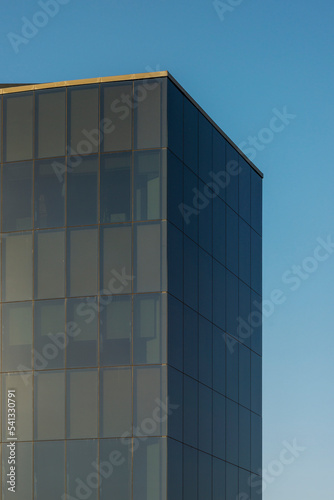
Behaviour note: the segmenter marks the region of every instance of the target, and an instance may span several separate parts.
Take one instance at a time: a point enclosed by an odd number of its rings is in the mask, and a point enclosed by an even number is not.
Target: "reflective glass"
[[[262,291],[262,240],[260,236],[255,231],[251,230],[251,288],[257,293],[261,295]]]
[[[67,483],[67,497],[70,498],[86,497],[90,500],[97,500],[98,496],[98,487],[96,477],[96,466],[93,465],[98,463],[98,449],[97,440],[67,440],[67,455],[66,459],[67,469],[66,473]],[[92,481],[88,480],[92,477]]]
[[[103,151],[121,151],[131,149],[132,141],[132,113],[133,101],[132,103],[133,86],[132,82],[115,82],[101,86],[101,99],[102,103],[101,112],[103,118],[101,122],[101,138]]]
[[[183,170],[184,168],[182,162],[173,154],[168,151],[167,160],[167,194],[168,192],[167,201],[167,219],[182,230],[183,228],[184,219],[183,214],[185,207],[183,207],[183,193],[184,189],[183,176]]]
[[[203,451],[207,453],[212,453],[212,390],[202,384],[198,384],[199,393],[198,391],[199,399],[198,398],[199,403],[198,406],[199,408],[199,429],[198,448]]]
[[[226,207],[226,267],[232,272],[236,275],[238,275],[238,218],[237,214],[228,207]]]
[[[15,493],[9,491],[7,481],[3,479],[2,483],[2,500],[11,500],[15,497],[15,500],[32,500],[33,482],[33,473],[32,475],[33,462],[32,443],[17,443],[15,452],[16,456],[16,482]],[[3,478],[9,473],[9,466],[8,461],[10,458],[10,449],[7,444],[2,444],[2,462]]]
[[[166,218],[165,208],[166,206],[166,189],[167,185],[166,178],[166,151],[145,151],[135,153],[134,162],[134,220],[147,220],[162,219]]]
[[[54,90],[52,91],[42,92],[40,91],[35,93],[36,101],[36,125],[37,129],[36,136],[36,157],[40,158],[61,156],[65,155],[65,135],[66,113],[66,90]]]
[[[167,321],[168,329],[167,337],[168,341],[168,364],[175,367],[175,368],[183,372],[183,353],[184,349],[183,332],[183,304],[179,301],[173,297],[168,294],[168,323]]]
[[[260,416],[251,412],[251,471],[258,474],[261,474],[262,468],[262,420]]]
[[[229,463],[226,463],[226,498],[229,499],[234,499],[238,498],[238,467],[235,466]]]
[[[199,452],[198,457],[198,467],[199,471],[198,478],[198,500],[205,500],[212,499],[212,457],[204,453]]]
[[[126,440],[122,439],[104,439],[100,441],[100,472],[103,478],[101,482],[100,491],[100,500],[109,500],[113,498],[120,500],[132,500],[132,442],[130,439]]]
[[[182,208],[182,212],[184,220],[184,233],[192,239],[193,241],[198,242],[198,217],[200,204],[198,188],[198,177],[191,172],[188,168],[184,168],[184,204]]]
[[[262,361],[261,357],[256,354],[252,352],[251,355],[251,410],[256,413],[260,415],[262,414]]]
[[[98,151],[100,140],[98,122],[98,107],[99,91],[98,86],[86,86],[68,88],[68,143],[71,154],[77,154],[81,155],[90,154]]]
[[[65,358],[65,300],[48,300],[46,301],[35,301],[34,308],[34,369],[41,369],[64,368]]]
[[[168,238],[167,236],[168,244],[168,289],[169,293],[173,295],[179,299],[179,300],[183,300],[183,272],[184,268],[183,261],[183,233],[179,230],[172,224],[168,223],[167,229],[168,233]]]
[[[64,226],[65,181],[64,174],[59,170],[61,165],[65,171],[64,159],[58,159],[55,167],[53,160],[35,161],[35,177],[34,182],[35,196],[35,205],[34,209],[35,223],[35,228],[48,228]]]
[[[119,154],[101,155],[101,200],[100,215],[101,223],[125,222],[130,221],[132,217],[131,189],[132,177],[132,153],[117,153]]]
[[[212,200],[213,210],[213,254],[214,258],[220,262],[221,264],[225,265],[225,244],[226,240],[225,236],[226,226],[226,204],[219,198],[217,197]]]
[[[49,500],[59,500],[65,492],[65,448],[64,441],[53,441],[47,442],[36,442],[34,445],[34,496],[35,500],[46,498]]]
[[[239,303],[238,326],[238,337],[241,342],[250,348],[251,347],[252,327],[250,323],[250,308],[251,304],[250,301],[251,293],[251,289],[241,281],[239,279]]]
[[[199,312],[204,316],[211,321],[212,319],[212,257],[205,252],[201,249],[199,249]]]
[[[98,374],[97,370],[89,370],[71,370],[67,371],[67,388],[66,392],[67,404],[66,408],[67,414],[67,439],[88,438],[92,438],[97,437],[98,427]]]
[[[215,175],[213,178],[214,182],[218,185],[219,189],[218,196],[223,200],[225,200],[225,196],[226,176],[225,164],[226,146],[226,141],[224,137],[213,127],[213,138],[212,136],[213,147],[212,145],[213,151],[212,155],[213,157],[213,171]]]
[[[65,293],[64,279],[65,269],[65,234],[64,230],[58,231],[53,230],[51,231],[41,231],[35,232],[35,246],[34,250],[35,266],[35,278],[34,282],[35,288],[35,298],[41,299],[44,298],[50,298],[63,297]]]
[[[225,487],[226,489],[225,480],[225,462],[216,458],[213,458],[213,500],[226,500],[225,493]]]
[[[237,323],[238,315],[238,280],[235,275],[226,270],[226,289],[228,292],[226,295],[226,331],[231,335],[237,338],[238,330],[238,321]]]
[[[168,417],[168,436],[182,442],[183,438],[183,374],[180,372],[168,366],[168,401],[171,406]]]
[[[25,162],[23,163],[3,165],[2,188],[3,195],[2,204],[2,232],[32,229],[33,225],[33,167],[32,162]]]
[[[192,308],[197,310],[198,306],[198,275],[199,271],[198,258],[199,260],[198,253],[199,249],[197,245],[190,239],[185,236],[184,241],[184,302]]]
[[[250,326],[251,330],[251,347],[257,354],[262,355],[262,300],[260,296],[251,290],[251,316],[249,322],[248,322]]]
[[[192,500],[197,499],[198,485],[197,487],[198,467],[198,451],[195,449],[188,446],[183,446],[184,451],[183,460],[184,465],[183,470],[183,477],[184,493],[183,500]]]
[[[239,180],[239,214],[249,225],[251,222],[251,206],[250,202],[251,198],[251,168],[249,164],[239,155],[239,165],[240,169]]]
[[[167,337],[166,333],[167,327],[167,294],[139,294],[134,296],[133,347],[133,364],[158,364],[166,362],[166,343]]]
[[[132,350],[132,296],[123,295],[125,296],[100,297],[100,363],[105,366],[118,365],[127,365],[131,364]]]
[[[213,323],[220,328],[225,329],[226,313],[225,307],[226,297],[226,272],[225,267],[220,264],[215,260],[213,260],[213,280],[212,284],[213,288],[213,300],[212,304],[213,314]]]
[[[250,409],[251,397],[251,351],[246,347],[239,343],[239,404],[240,404]]]
[[[250,426],[251,418],[251,414],[249,410],[239,405],[239,466],[245,469],[250,470],[250,460],[251,430]]]
[[[97,216],[98,172],[98,156],[91,156],[89,157],[80,157],[77,164],[72,167],[68,166],[67,175],[67,224],[71,226],[97,224]]]
[[[250,287],[251,267],[251,263],[250,240],[251,230],[249,225],[239,218],[239,278],[243,281]]]
[[[97,293],[98,279],[98,232],[97,228],[83,228],[81,229],[74,229],[68,230],[67,235],[67,296],[73,296],[94,295]]]
[[[65,435],[65,377],[64,372],[44,372],[35,372],[34,403],[34,437],[38,440],[43,440],[64,439]]]
[[[172,439],[168,439],[167,443],[168,447],[168,463],[167,468],[168,480],[167,489],[168,495],[168,499],[179,500],[183,500],[183,445],[179,442]]]
[[[132,372],[131,368],[113,368],[100,370],[100,437],[126,437],[132,435]]]
[[[239,362],[239,343],[235,342],[227,345],[226,354],[226,396],[234,401],[238,401],[238,384]]]
[[[193,172],[198,173],[198,131],[199,113],[196,107],[184,96],[184,162]]]
[[[215,456],[222,459],[225,459],[225,445],[226,441],[225,437],[226,429],[226,418],[225,411],[226,413],[225,397],[213,391],[213,447],[212,451]]]
[[[245,499],[246,497],[251,499],[251,492],[250,473],[247,471],[239,468],[239,495],[243,494]]]
[[[32,372],[23,372],[19,374],[2,374],[2,386],[3,394],[6,395],[8,390],[15,390],[17,405],[20,408],[16,415],[16,436],[19,441],[27,441],[32,440],[33,432],[33,417],[32,394],[32,385],[33,377]],[[3,403],[2,412],[2,440],[6,441],[10,439],[7,426],[7,406]]]
[[[236,150],[227,142],[226,145],[226,171],[228,175],[227,179],[226,188],[226,202],[237,214],[238,210],[239,198],[238,194],[239,188],[239,156]]]
[[[212,134],[213,128],[210,122],[206,119],[202,113],[199,113],[199,177],[206,183],[212,180],[210,175],[208,174],[212,172],[212,160],[213,156],[212,143]]]
[[[137,448],[133,455],[133,500],[166,500],[167,490],[166,486],[167,482],[166,472],[167,470],[167,453],[166,438],[159,438],[151,437],[147,439],[137,439],[134,444]]]
[[[132,289],[132,268],[131,264],[132,242],[132,229],[130,225],[117,225],[110,227],[105,227],[101,229],[101,284],[103,289],[102,294],[130,293]]]
[[[184,327],[183,325],[184,333],[184,372],[190,376],[197,379],[198,377],[198,314],[194,311],[186,306],[184,306]]]
[[[260,235],[262,235],[262,179],[259,174],[257,174],[252,168],[251,173],[251,225],[254,230]]]
[[[225,394],[225,350],[226,346],[225,341],[225,335],[223,331],[213,326],[213,386],[214,390],[222,394]]]
[[[96,366],[98,362],[98,307],[97,298],[70,299],[67,300],[67,349],[66,362],[68,368],[73,367]]]
[[[199,381],[208,386],[212,388],[212,358],[213,354],[212,347],[212,324],[201,316],[199,316],[199,345],[198,349],[199,355]]]
[[[212,256],[213,246],[213,205],[211,197],[213,194],[205,184],[200,180],[199,183],[199,190],[206,200],[203,204],[203,208],[199,210],[198,220],[199,218],[199,245],[207,252]]]
[[[183,428],[184,430],[184,443],[197,448],[198,444],[198,382],[189,377],[184,376],[184,424]]]
[[[21,94],[13,94],[4,97],[4,161],[8,162],[29,159],[33,158],[33,100],[34,98],[32,93],[25,92]]]
[[[226,432],[226,461],[234,464],[238,465],[238,445],[239,447],[238,438],[238,405],[232,401],[226,398],[226,429],[228,429],[228,432]],[[228,498],[235,498],[232,496],[228,496]],[[228,478],[229,474],[226,474],[227,478]]]
[[[178,158],[183,159],[183,95],[177,87],[168,79],[167,86],[167,101],[168,135],[168,147]]]
[[[31,370],[32,366],[32,302],[24,302],[22,303],[15,303],[3,304],[2,309],[2,367],[3,371],[8,371]]]

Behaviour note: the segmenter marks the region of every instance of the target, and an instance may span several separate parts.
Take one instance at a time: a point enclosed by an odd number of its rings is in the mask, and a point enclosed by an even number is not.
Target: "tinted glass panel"
[[[201,179],[205,182],[211,181],[211,176],[208,174],[212,172],[212,132],[213,128],[209,121],[200,113],[199,116],[199,175]]]
[[[221,395],[214,392],[213,393],[213,454],[219,458],[225,459],[225,439],[226,427],[225,402],[225,398]]]
[[[64,439],[65,429],[65,379],[64,372],[35,372],[34,407],[35,439],[41,440],[56,439]]]
[[[238,497],[238,468],[235,466],[227,462],[226,467],[226,498],[229,499],[234,499]]]
[[[226,267],[236,275],[238,275],[238,218],[237,214],[228,207],[226,209]]]
[[[224,202],[220,198],[216,197],[212,202],[213,206],[213,254],[214,258],[218,260],[221,264],[225,265],[225,217],[226,207]]]
[[[236,150],[228,143],[226,143],[226,170],[227,174],[226,180],[228,181],[226,184],[226,203],[236,212],[238,212],[238,202],[239,168],[239,164],[238,160],[239,156]]]
[[[36,155],[39,158],[61,156],[65,155],[65,134],[66,112],[65,108],[66,94],[64,89],[59,91],[36,92],[36,124],[37,128]]]
[[[132,153],[119,153],[121,154],[103,155],[101,158],[101,223],[125,222],[131,220],[131,185],[132,179],[131,175],[132,169]]]
[[[254,229],[258,234],[262,235],[262,179],[252,168],[251,173],[251,224]]]
[[[243,407],[239,406],[239,466],[245,469],[250,470],[250,456],[251,434],[250,430],[251,415],[250,411]]]
[[[226,331],[231,335],[237,338],[238,330],[238,326],[237,322],[238,314],[238,280],[233,274],[226,270],[226,289],[228,292],[226,295]]]
[[[252,352],[251,355],[251,410],[261,415],[262,413],[262,361],[261,357],[256,354]]]
[[[182,213],[184,221],[184,231],[186,235],[196,242],[198,242],[198,216],[201,205],[199,198],[198,183],[198,177],[191,172],[188,168],[184,168],[184,204],[182,208]]]
[[[223,184],[226,180],[225,163],[226,145],[226,141],[224,137],[213,127],[213,171],[218,177],[214,180],[219,179]],[[225,191],[222,186],[219,185],[220,189],[219,192],[219,196],[223,199],[225,199]]]
[[[131,368],[114,368],[100,370],[100,437],[120,437],[124,435],[124,437],[132,435],[132,372]]]
[[[184,442],[190,445],[190,446],[197,447],[198,441],[198,383],[194,380],[186,376],[184,376]]]
[[[199,312],[204,316],[211,321],[212,317],[212,257],[205,252],[199,248]]]
[[[213,386],[214,390],[220,392],[221,394],[225,394],[225,339],[225,335],[223,331],[213,326]]]
[[[167,99],[168,133],[168,146],[171,151],[182,160],[183,158],[183,95],[175,85],[168,79],[167,86]]]
[[[98,117],[98,104],[99,92],[98,87],[91,87],[85,86],[83,87],[68,89],[68,140],[71,150],[71,154],[77,154],[81,155],[90,154],[98,151],[99,142]]]
[[[208,386],[212,388],[212,324],[208,321],[203,318],[204,317],[199,316],[199,377],[199,381]]]
[[[132,111],[133,105],[132,101],[133,87],[132,83],[125,83],[114,83],[101,86],[102,110],[103,121],[101,123],[101,138],[103,151],[119,151],[131,149],[132,139]]]
[[[117,439],[107,440],[100,440],[100,467],[101,475],[104,474],[100,490],[100,500],[109,500],[113,498],[120,500],[131,500],[132,496],[132,440]]]
[[[3,334],[2,345],[2,363],[3,371],[9,371],[28,370],[32,368],[32,302],[25,302],[23,303],[17,303],[3,304],[2,311]]]
[[[213,260],[213,319],[213,323],[224,330],[225,328],[226,312],[225,308],[226,296],[226,271],[224,266],[220,265],[217,261]]]
[[[56,166],[53,161],[39,161],[35,162],[35,205],[34,212],[36,228],[47,228],[64,226],[64,211],[65,189],[65,179],[63,174],[61,168],[65,169],[65,165],[64,160],[59,159]]]
[[[238,405],[232,401],[226,398],[226,428],[230,430],[226,434],[226,461],[230,462],[237,465],[238,463]],[[230,498],[235,498],[231,496]]]
[[[97,197],[98,175],[98,158],[94,156],[93,157],[81,158],[77,165],[72,168],[68,168],[67,181],[67,224],[71,226],[80,225],[87,225],[97,223]]]
[[[197,109],[188,99],[184,97],[184,162],[193,172],[198,173],[198,120],[199,120],[198,116],[199,114]]]
[[[7,390],[15,390],[18,411],[16,417],[16,436],[19,441],[27,441],[32,440],[33,422],[32,391],[32,383],[33,379],[32,372],[23,372],[19,374],[4,374],[2,377],[2,384],[3,394],[7,394]],[[2,440],[5,441],[10,438],[7,426],[7,407],[4,403],[2,410]]]
[[[172,439],[168,439],[167,443],[168,445],[168,463],[167,467],[168,481],[167,490],[168,494],[168,498],[175,500],[182,500],[183,498],[183,445],[180,443]]]
[[[132,237],[131,226],[127,225],[115,226],[108,228],[102,228],[101,237],[101,282],[104,294],[108,294],[127,293],[132,291],[132,269],[131,265],[132,241]]]
[[[262,463],[262,421],[261,417],[251,412],[251,471],[257,473],[257,474],[261,473]]]
[[[2,231],[13,231],[31,229],[33,225],[32,209],[33,209],[32,203],[33,173],[33,167],[31,162],[25,162],[25,163],[6,165],[3,166],[3,197],[2,208],[3,214]]]
[[[240,404],[250,409],[251,383],[251,354],[250,350],[242,345],[239,345],[239,404]]]
[[[193,241],[186,237],[184,237],[184,302],[191,307],[197,311],[198,305],[198,247]]]
[[[198,314],[194,311],[186,306],[184,306],[184,372],[193,377],[197,379],[198,377]]]
[[[183,259],[183,233],[177,229],[174,225],[168,223],[168,291],[173,295],[179,299],[183,301],[183,272],[184,268]]]
[[[31,159],[33,156],[33,95],[30,93],[25,93],[22,95],[15,95],[4,97],[4,161],[15,161],[27,159]]]
[[[241,281],[239,279],[239,303],[238,326],[238,336],[239,340],[250,348],[251,346],[252,328],[250,320],[250,307],[251,305],[250,301],[251,295],[251,289]]]
[[[170,407],[168,418],[168,435],[180,441],[184,440],[183,439],[183,374],[176,370],[168,366],[168,400]]]
[[[65,262],[65,231],[37,231],[35,235],[35,298],[48,298],[63,297],[65,290],[64,284]]]
[[[225,462],[224,461],[213,458],[213,500],[226,500],[225,493]]]
[[[183,164],[178,160],[176,156],[168,152],[167,185],[167,190],[168,194],[167,199],[167,216],[169,221],[176,225],[179,229],[183,230],[183,211],[186,207],[183,207]]]
[[[9,486],[5,480],[2,481],[2,500],[12,500],[13,496],[17,500],[32,500],[32,494],[33,483],[32,470],[33,459],[32,448],[32,443],[17,443],[16,448],[16,482],[15,493],[8,490],[8,486]],[[3,466],[3,474],[9,472],[9,468],[8,461],[10,457],[10,449],[7,444],[2,446],[3,456],[2,455]]]
[[[166,217],[165,211],[166,201],[166,155],[165,151],[147,151],[135,153],[134,168],[134,220],[144,220],[161,219]]]
[[[90,484],[95,486],[93,487],[88,487],[88,481],[96,471],[96,466],[94,469],[92,464],[96,464],[98,459],[98,451],[97,440],[68,440],[67,444],[67,493],[69,498],[79,498],[83,496],[87,496],[87,490],[89,493],[89,500],[97,500],[98,496],[98,489],[93,475],[93,480]]]
[[[64,493],[65,489],[65,449],[64,442],[36,442],[34,445],[34,486],[35,500],[43,498],[48,498],[48,500],[59,500]]]
[[[198,476],[198,500],[206,500],[212,498],[212,457],[204,453],[199,453],[198,458],[198,466],[200,472]]]
[[[98,322],[98,307],[96,298],[87,298],[85,299],[71,299],[67,301],[67,338],[68,342],[67,349],[67,367],[97,366]]]
[[[144,292],[163,291],[166,287],[166,223],[148,224],[136,224],[134,229],[135,233],[134,256],[134,271],[136,287],[136,292]]]
[[[146,440],[142,439],[137,440],[138,449],[133,455],[133,500],[166,500],[167,489],[166,488],[167,453],[166,438],[152,438]]]
[[[192,500],[197,499],[197,493],[198,461],[198,451],[193,448],[187,447],[189,446],[184,446],[184,458],[183,479],[184,493],[183,500]]]
[[[248,323],[251,333],[251,345],[252,349],[260,355],[262,354],[262,301],[261,297],[252,291],[251,294],[251,315],[249,319]]]
[[[255,231],[251,230],[251,288],[257,293],[261,295],[262,291],[262,239]]]
[[[72,370],[67,372],[67,438],[92,438],[97,437],[98,421],[98,374],[97,370]]]
[[[199,212],[199,245],[211,255],[212,255],[213,227],[213,220],[212,218],[213,214],[212,193],[206,185],[201,181],[199,181],[199,190],[203,197],[203,204],[201,209]]]
[[[34,369],[42,369],[63,368],[65,356],[65,305],[64,300],[48,300],[46,301],[36,301],[34,307]]]
[[[232,343],[227,345],[226,354],[226,396],[234,400],[234,401],[238,401],[238,381],[239,359],[239,342]]]
[[[199,449],[208,453],[212,453],[212,390],[206,387],[199,383],[199,436],[198,445]]]
[[[183,352],[184,348],[183,331],[183,304],[179,301],[169,295],[168,296],[168,333],[167,337],[168,341],[168,364],[176,368],[181,371],[183,371]]]
[[[251,269],[250,260],[251,256],[250,247],[250,234],[251,230],[249,225],[239,218],[239,278],[244,281],[248,285],[250,285],[250,273]]]
[[[249,164],[241,157],[239,157],[240,174],[239,175],[239,214],[249,225],[251,222],[251,207],[250,203],[251,193],[251,168]]]
[[[97,293],[98,273],[98,230],[95,228],[82,229],[68,230],[67,237],[67,259],[68,264],[67,269],[67,295],[72,296],[93,295]]]
[[[3,238],[2,257],[3,262],[2,269],[2,296],[4,301],[10,301],[27,300],[32,299],[32,233],[24,233],[20,234],[7,235]]]

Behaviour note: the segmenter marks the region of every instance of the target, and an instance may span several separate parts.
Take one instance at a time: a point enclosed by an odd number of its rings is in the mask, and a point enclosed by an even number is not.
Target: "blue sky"
[[[269,300],[273,290],[280,289],[285,302],[273,307],[264,324],[264,469],[282,470],[275,478],[269,473],[264,500],[332,498],[332,466],[334,455],[333,396],[334,364],[333,298],[334,252],[320,261],[314,257],[319,238],[334,240],[333,196],[334,174],[332,155],[334,115],[333,79],[334,5],[332,1],[288,0],[223,0],[218,14],[211,0],[148,0],[144,1],[63,0],[58,12],[25,43],[17,41],[16,52],[8,37],[9,32],[20,36],[26,17],[29,21],[41,8],[37,1],[17,0],[2,6],[0,25],[0,82],[47,82],[141,72],[167,69],[237,144],[248,143],[250,137],[257,137],[258,145],[254,162],[264,173],[264,299]],[[303,449],[292,463],[275,469],[285,442],[295,440]],[[280,132],[269,132],[273,116],[285,110],[291,116]],[[307,267],[294,291],[290,278],[295,270],[294,265]]]

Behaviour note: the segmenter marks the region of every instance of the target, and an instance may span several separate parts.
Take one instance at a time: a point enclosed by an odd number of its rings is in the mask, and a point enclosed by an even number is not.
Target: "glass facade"
[[[262,293],[262,177],[168,76],[156,78],[142,78],[0,94],[1,124],[1,285],[2,499],[11,498],[8,479],[12,449],[7,445],[15,440],[16,499],[21,500],[55,500],[77,498],[131,500],[231,500],[239,498],[261,499],[259,488],[262,462],[262,393],[261,297]],[[15,426],[10,416],[15,393]]]

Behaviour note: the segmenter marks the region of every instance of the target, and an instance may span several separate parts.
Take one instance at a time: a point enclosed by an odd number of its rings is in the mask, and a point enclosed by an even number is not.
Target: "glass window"
[[[225,459],[225,436],[226,428],[225,401],[225,397],[220,394],[213,392],[213,438],[213,455],[221,459]]]
[[[166,78],[160,79],[139,80],[134,82],[134,135],[135,149],[143,149],[165,147],[167,142],[166,137],[166,124],[167,120],[166,105]]]
[[[16,415],[16,436],[19,441],[27,441],[32,440],[33,432],[33,418],[32,395],[32,385],[33,377],[32,372],[22,372],[19,374],[2,374],[2,381],[3,395],[5,396],[8,390],[15,390],[18,411]],[[3,403],[2,414],[2,440],[5,441],[10,439],[7,426],[7,406]]]
[[[226,293],[226,272],[225,267],[220,264],[215,260],[213,260],[213,300],[212,304],[213,314],[213,323],[220,328],[225,329],[226,309],[225,311]]]
[[[168,459],[167,470],[168,482],[167,487],[168,497],[174,500],[183,500],[183,445],[179,442],[172,439],[167,439],[168,453]]]
[[[100,491],[100,500],[109,500],[113,498],[120,500],[132,500],[132,440],[116,439],[104,439],[100,441],[100,472],[102,477]]]
[[[216,176],[213,176],[213,181],[217,184],[219,189],[218,196],[223,200],[225,200],[226,173],[225,165],[226,147],[226,141],[220,132],[213,127],[213,154],[212,152],[213,160],[213,171]]]
[[[82,86],[69,88],[68,93],[68,138],[71,154],[85,155],[93,153],[98,151],[100,139],[98,127],[98,109],[99,91],[98,86]]]
[[[212,348],[212,324],[201,316],[199,316],[199,350],[198,348],[199,356],[199,381],[208,386],[212,388],[212,357],[213,353]]]
[[[59,159],[56,164],[53,160],[35,161],[35,206],[34,210],[35,218],[35,228],[48,228],[64,226],[64,213],[65,191],[65,180],[64,176],[65,168],[65,159]]]
[[[128,293],[132,291],[132,269],[131,265],[132,243],[132,238],[131,225],[117,225],[110,227],[105,227],[101,229],[101,281],[103,290],[102,293],[107,294]]]
[[[251,355],[251,390],[250,388],[251,396],[251,410],[256,413],[260,415],[262,414],[262,361],[261,357],[256,354],[252,352]]]
[[[194,173],[198,173],[198,131],[199,113],[196,107],[184,96],[184,162]]]
[[[194,311],[186,306],[184,306],[184,368],[184,372],[190,376],[197,379],[198,377],[198,314]]]
[[[226,461],[238,465],[238,426],[238,405],[232,401],[226,398],[226,429],[228,429],[228,432],[226,432]],[[228,496],[228,498],[235,498],[232,496]]]
[[[199,312],[205,317],[211,321],[212,319],[212,257],[205,252],[201,249],[199,249]]]
[[[2,296],[4,301],[16,301],[32,299],[32,233],[24,233],[22,234],[7,234],[3,239],[3,253],[2,258],[3,262],[2,271]]]
[[[41,231],[35,232],[35,299],[63,297],[65,290],[64,282],[65,266],[65,234],[64,230],[58,231]]]
[[[226,329],[227,333],[237,338],[238,332],[238,326],[237,322],[238,316],[238,279],[233,274],[226,270],[226,289],[228,292],[226,295]]]
[[[226,143],[226,169],[228,176],[227,175],[226,194],[226,202],[237,214],[238,210],[238,206],[239,202],[238,198],[239,184],[239,176],[238,172],[239,166],[239,156],[237,152],[230,143]]]
[[[249,320],[249,324],[251,328],[251,347],[257,354],[262,355],[262,299],[259,295],[252,291],[251,292],[251,315]]]
[[[238,498],[238,467],[235,466],[229,463],[226,463],[226,498],[229,499],[234,499]]]
[[[71,226],[97,224],[97,216],[97,203],[98,181],[98,156],[81,157],[77,165],[72,167],[68,166],[67,173],[67,224]]]
[[[3,191],[2,213],[3,211],[2,231],[13,231],[31,229],[33,226],[33,167],[32,162],[23,162],[25,163],[12,164],[3,166],[2,193]]]
[[[198,309],[198,280],[199,266],[198,262],[199,260],[198,253],[199,249],[197,245],[191,240],[185,236],[184,241],[184,302],[192,308],[196,310]]]
[[[132,296],[123,295],[125,296],[100,297],[100,364],[105,366],[118,365],[127,365],[131,364],[132,354]]]
[[[101,139],[103,151],[121,151],[131,149],[132,143],[132,125],[133,93],[133,82],[114,82],[110,84],[101,85],[101,93],[102,105],[101,112],[103,119],[101,122]]]
[[[183,208],[183,193],[184,189],[183,182],[183,164],[176,156],[168,151],[167,156],[167,194],[168,192],[167,201],[167,219],[180,229],[183,230]]]
[[[97,413],[98,401],[98,374],[97,370],[73,370],[67,371],[67,404],[66,408],[67,414],[67,439],[88,438],[92,438],[97,437],[98,427],[98,417]]]
[[[178,158],[183,159],[183,95],[177,87],[168,79],[167,86],[167,94],[168,138],[168,147]]]
[[[222,394],[225,394],[225,339],[225,335],[223,331],[213,326],[213,386],[214,390]]]
[[[64,372],[35,372],[34,405],[34,417],[35,431],[34,435],[36,440],[41,440],[64,439],[65,435],[65,379]]]
[[[183,272],[184,268],[183,259],[183,233],[179,230],[172,224],[168,223],[167,229],[168,233],[167,243],[168,245],[168,292],[183,301]]]
[[[239,214],[249,225],[251,222],[251,208],[250,204],[251,192],[251,169],[250,165],[246,161],[246,160],[239,156],[239,166],[240,170],[239,177]]]
[[[212,255],[213,228],[213,215],[212,194],[206,185],[200,180],[199,183],[199,192],[204,196],[204,200],[206,199],[201,210],[200,209],[198,217],[199,219],[199,245],[207,252]]]
[[[212,143],[212,132],[213,128],[210,122],[199,112],[199,177],[206,183],[213,180],[209,174],[212,172],[212,160],[213,156]]]
[[[262,235],[262,179],[259,174],[257,174],[252,168],[251,173],[251,225],[254,230],[260,235]]]
[[[251,385],[251,359],[250,350],[239,343],[239,404],[244,406],[250,409]]]
[[[238,275],[238,225],[239,219],[236,213],[226,206],[226,267],[232,272],[236,275]]]
[[[219,198],[217,197],[212,200],[213,206],[213,254],[214,258],[220,262],[221,264],[225,265],[225,238],[226,224],[225,220],[226,216],[226,204]]]
[[[166,363],[166,343],[167,337],[166,333],[167,325],[167,294],[140,294],[134,296],[134,320],[133,324],[134,328],[133,337],[133,364],[155,364]]]
[[[98,500],[98,484],[99,482],[97,478],[98,449],[97,440],[67,440],[67,461],[66,459],[67,468],[66,474],[67,480],[67,498],[89,498],[89,500]]]
[[[236,341],[227,344],[226,355],[226,396],[234,401],[238,401],[238,384],[239,362],[239,343]]]
[[[36,147],[36,156],[40,158],[61,156],[65,155],[65,135],[66,113],[65,105],[66,99],[66,94],[65,90],[54,90],[45,92],[36,92],[36,124],[37,128]]]
[[[33,157],[33,93],[24,92],[23,94],[14,94],[4,97],[4,161],[8,162],[29,159]]]
[[[239,302],[238,325],[238,337],[241,342],[250,348],[251,346],[252,327],[250,323],[250,305],[251,289],[241,281],[239,279]]]
[[[64,300],[49,300],[45,301],[35,301],[34,308],[34,370],[40,370],[58,368],[64,368],[65,354],[65,304]]]
[[[166,151],[144,151],[135,153],[134,164],[134,220],[147,220],[162,219],[166,218]]]
[[[146,439],[139,439],[135,441],[137,448],[133,455],[133,500],[166,500],[167,496],[167,480],[166,476],[167,466],[167,453],[166,438],[158,438],[153,437]]]
[[[261,475],[262,469],[262,420],[260,416],[251,412],[251,471]]]
[[[71,296],[95,295],[97,293],[98,279],[98,232],[97,228],[84,228],[68,230],[67,237],[67,294]]]
[[[175,367],[175,368],[183,372],[183,352],[184,348],[183,331],[183,304],[179,301],[173,297],[168,294],[168,323],[167,321],[168,329],[167,337],[168,341],[168,364]]]
[[[36,500],[46,498],[49,500],[59,500],[65,492],[65,446],[63,441],[58,442],[54,441],[46,442],[34,442],[34,486],[35,498]]]
[[[205,386],[201,384],[198,385],[199,391],[199,431],[198,448],[207,453],[212,453],[212,390]]]
[[[98,360],[98,307],[97,298],[93,297],[92,298],[72,299],[67,299],[67,354],[66,359],[67,367],[74,367],[97,366]]]
[[[183,441],[183,374],[180,372],[168,366],[168,402],[170,406],[168,414],[168,435],[173,438],[181,442]]]
[[[164,291],[166,288],[166,274],[167,270],[166,253],[166,223],[144,223],[142,224],[136,224],[134,229],[135,233],[134,254],[134,264],[135,288],[136,292],[143,292]]]
[[[199,182],[198,177],[191,172],[188,168],[184,168],[184,203],[182,207],[182,213],[184,221],[184,233],[197,243],[198,241],[198,215],[201,208],[203,209],[203,202],[199,199],[198,182]]]
[[[239,468],[239,495],[242,494],[244,495],[244,498],[251,498],[251,485],[252,485],[250,472]],[[254,495],[253,491],[252,494]]]
[[[251,433],[250,425],[251,419],[251,415],[250,411],[242,406],[239,406],[239,466],[245,469],[250,470],[250,455]]]
[[[198,468],[200,472],[198,475],[198,500],[205,500],[212,499],[212,457],[204,453],[199,452],[198,457]]]
[[[226,500],[225,493],[226,486],[225,483],[225,462],[213,457],[213,500]]]
[[[248,285],[250,285],[250,274],[251,268],[250,261],[251,257],[250,246],[250,238],[251,230],[249,225],[239,218],[239,278],[243,281]]]
[[[183,446],[183,464],[184,462],[183,471],[183,477],[184,493],[183,500],[193,500],[198,498],[197,494],[198,490],[197,486],[198,468],[198,451],[195,449],[188,446]]]
[[[167,385],[166,366],[148,366],[146,367],[134,367],[134,387],[133,396],[134,400],[133,422],[134,428],[133,433],[138,436],[147,435],[153,435],[155,436],[166,435],[167,431],[166,398]],[[156,417],[157,412],[159,412],[160,418]]]
[[[132,435],[132,372],[131,368],[113,368],[109,369],[100,369],[100,437],[126,437]]]
[[[11,500],[15,497],[15,500],[32,500],[33,482],[33,477],[32,466],[33,460],[32,443],[17,443],[15,452],[16,456],[16,482],[15,493],[8,490],[8,486],[9,486],[4,478],[2,482],[2,500]],[[10,447],[6,444],[2,444],[2,456],[3,464],[2,468],[3,472],[3,476],[9,473],[9,466],[8,461],[10,457]]]
[[[3,304],[2,309],[2,330],[3,334],[2,355],[2,366],[3,371],[10,371],[31,370],[32,366],[32,302],[25,302],[23,303],[15,303]]]
[[[262,239],[255,231],[251,230],[251,288],[257,293],[261,295],[262,293]]]
[[[183,427],[184,431],[184,443],[197,448],[198,444],[198,382],[189,377],[184,376],[184,411],[183,409],[184,425]]]
[[[132,178],[131,174],[132,170],[132,153],[118,153],[120,154],[101,155],[101,204],[100,213],[101,223],[106,223],[125,222],[130,221],[132,217],[131,195],[132,187],[131,189]]]

